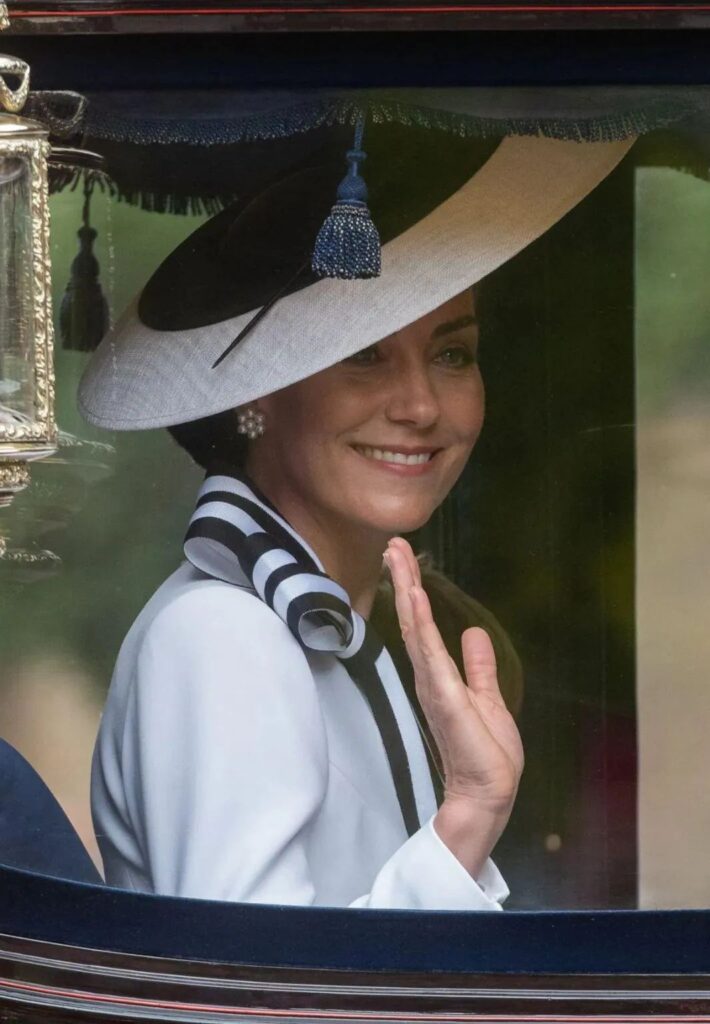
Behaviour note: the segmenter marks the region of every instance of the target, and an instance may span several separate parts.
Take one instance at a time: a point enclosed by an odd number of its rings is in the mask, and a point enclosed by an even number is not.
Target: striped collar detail
[[[226,474],[208,476],[201,487],[185,540],[185,556],[196,568],[214,578],[251,588],[284,622],[304,650],[331,654],[339,658],[370,707],[384,746],[407,833],[411,836],[437,809],[429,767],[416,720],[391,658],[373,628],[352,607],[346,590],[328,576],[314,551],[246,477]]]

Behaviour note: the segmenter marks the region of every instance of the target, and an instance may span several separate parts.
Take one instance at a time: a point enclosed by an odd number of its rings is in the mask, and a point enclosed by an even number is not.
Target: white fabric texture
[[[108,884],[139,891],[223,900],[302,905],[426,909],[499,910],[509,891],[491,860],[475,881],[437,835],[432,817],[408,839],[384,749],[369,708],[342,665],[333,655],[303,650],[277,615],[250,589],[210,578],[186,563],[165,582],[142,611],[121,648],[97,740],[92,773],[92,810]]]

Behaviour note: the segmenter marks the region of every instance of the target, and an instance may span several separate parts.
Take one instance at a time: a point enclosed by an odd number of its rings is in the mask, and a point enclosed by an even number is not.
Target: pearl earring
[[[265,417],[262,412],[249,406],[244,412],[239,412],[237,417],[238,421],[238,433],[247,435],[250,440],[260,437],[265,431]]]

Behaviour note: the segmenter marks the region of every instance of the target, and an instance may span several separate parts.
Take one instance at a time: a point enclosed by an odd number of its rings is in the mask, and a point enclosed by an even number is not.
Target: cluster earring
[[[246,434],[250,441],[261,436],[265,431],[265,417],[262,412],[252,407],[248,407],[243,412],[239,412],[237,417],[238,421],[237,431],[241,434]]]

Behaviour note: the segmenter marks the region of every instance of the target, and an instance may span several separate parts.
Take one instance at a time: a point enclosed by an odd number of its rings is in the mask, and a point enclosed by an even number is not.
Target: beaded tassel
[[[368,189],[359,172],[359,165],[367,158],[362,146],[364,126],[364,115],[360,115],[356,126],[354,146],[347,154],[349,169],[338,188],[337,200],[319,231],[312,256],[312,270],[317,276],[345,279],[365,279],[379,276],[381,272],[381,246],[379,234],[373,222],[367,205]]]

